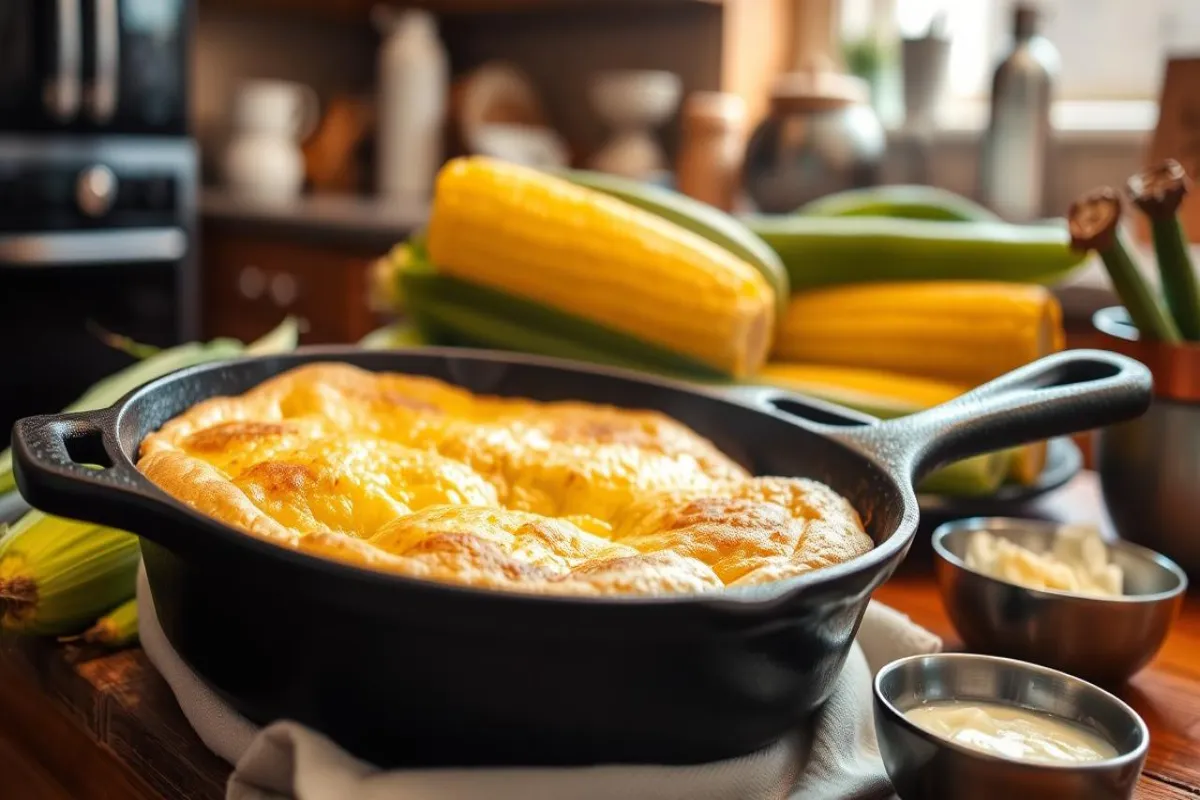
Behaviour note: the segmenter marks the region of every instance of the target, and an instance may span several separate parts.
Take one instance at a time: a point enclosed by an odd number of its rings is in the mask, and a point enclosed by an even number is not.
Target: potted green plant
[[[1138,359],[1149,367],[1155,379],[1155,401],[1142,418],[1101,431],[1097,440],[1097,460],[1105,502],[1119,535],[1172,557],[1191,574],[1200,575],[1200,287],[1177,211],[1191,183],[1179,163],[1169,160],[1130,178],[1127,188],[1131,203],[1148,218],[1162,287],[1161,297],[1149,286],[1133,260],[1119,230],[1121,199],[1111,188],[1098,189],[1080,198],[1069,210],[1073,246],[1099,253],[1123,306],[1101,309],[1092,320],[1106,348]]]

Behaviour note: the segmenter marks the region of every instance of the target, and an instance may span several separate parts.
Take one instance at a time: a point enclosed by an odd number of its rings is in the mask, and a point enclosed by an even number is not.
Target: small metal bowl
[[[1159,650],[1180,610],[1188,577],[1178,565],[1154,551],[1123,541],[1109,543],[1111,559],[1123,569],[1125,594],[1117,598],[1092,597],[1056,591],[1032,589],[990,577],[965,567],[968,538],[977,531],[985,531],[1035,549],[1048,544],[1061,525],[1043,521],[1002,518],[973,518],[945,524],[935,530],[932,538],[938,582],[945,606],[959,635],[970,649],[1035,662],[1106,686],[1122,682],[1146,665]]]
[[[1103,800],[1131,797],[1143,766],[1151,736],[1144,722],[1128,705],[1102,689],[1061,672],[1015,660],[964,653],[947,653],[900,659],[882,668],[874,682],[875,723],[881,755],[896,792],[904,800],[946,800],[970,797],[975,800]],[[1108,741],[1118,751],[1114,758],[1081,764],[1049,765],[1008,759],[977,751],[923,730],[904,715],[918,705],[938,701],[959,700],[1006,704],[1053,715],[1085,727]]]

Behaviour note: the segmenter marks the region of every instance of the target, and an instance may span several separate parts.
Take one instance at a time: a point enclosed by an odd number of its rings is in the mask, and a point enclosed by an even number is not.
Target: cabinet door
[[[324,246],[318,246],[219,230],[206,231],[203,243],[205,336],[232,336],[247,342],[267,332],[288,314],[302,319],[302,344],[355,342],[379,324],[368,306],[368,278],[372,255]]]

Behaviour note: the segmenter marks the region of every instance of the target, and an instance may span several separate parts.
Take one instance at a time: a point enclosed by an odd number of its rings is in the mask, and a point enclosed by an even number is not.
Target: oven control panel
[[[180,196],[180,183],[175,172],[140,169],[131,170],[100,162],[51,166],[0,164],[0,230],[9,231],[57,230],[154,226],[174,223],[183,200]]]

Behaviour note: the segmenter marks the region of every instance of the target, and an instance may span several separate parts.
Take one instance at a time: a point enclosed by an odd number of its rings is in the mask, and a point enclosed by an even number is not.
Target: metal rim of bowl
[[[1168,557],[1149,548],[1122,539],[1104,542],[1108,547],[1119,549],[1133,556],[1153,563],[1169,572],[1177,581],[1174,588],[1155,593],[1135,594],[1122,594],[1118,596],[1097,596],[1051,589],[1039,589],[994,577],[969,567],[964,560],[953,553],[944,545],[943,540],[951,534],[963,530],[994,531],[999,528],[1010,529],[1023,527],[1060,529],[1063,524],[1049,521],[1004,517],[974,517],[940,524],[934,531],[931,538],[934,551],[938,557],[991,583],[1020,589],[1042,599],[1065,598],[1097,604],[1135,604],[1156,602],[1173,598],[1186,592],[1188,585],[1187,573]]]
[[[974,653],[944,653],[922,654],[905,657],[892,661],[879,670],[873,682],[874,697],[909,731],[934,744],[947,747],[963,755],[1001,764],[1019,764],[1024,767],[1059,772],[1105,770],[1128,765],[1142,759],[1148,751],[1150,736],[1149,728],[1139,714],[1120,698],[1100,687],[1068,673],[1017,659]],[[926,730],[910,720],[905,712],[899,709],[883,691],[882,682],[886,676],[910,663],[924,660],[975,660],[1004,665],[1047,677],[1058,677],[1083,686],[1097,693],[1133,721],[1140,734],[1140,743],[1134,748],[1110,758],[1087,762],[1065,763],[1042,762],[1008,758],[971,748]],[[1044,709],[1032,708],[997,697],[962,697],[945,698],[947,702],[960,701],[977,701],[1009,706],[1060,719],[1088,730],[1117,749],[1117,744],[1095,728],[1082,722],[1057,715]]]

